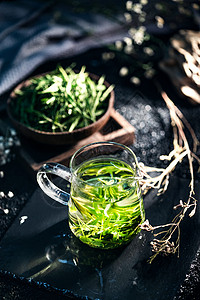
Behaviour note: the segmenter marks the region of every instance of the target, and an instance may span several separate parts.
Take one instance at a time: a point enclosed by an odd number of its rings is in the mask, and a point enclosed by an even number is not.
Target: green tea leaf
[[[103,76],[96,82],[90,78],[85,66],[82,67],[79,73],[75,73],[71,67],[64,69],[59,65],[56,70],[42,76],[33,78],[28,86],[24,86],[21,90],[16,91],[17,98],[15,104],[12,105],[12,111],[17,120],[31,127],[39,130],[52,132],[67,131],[72,131],[77,128],[81,128],[94,122],[104,114],[108,104],[106,101],[113,87],[107,89],[104,83],[105,77]]]

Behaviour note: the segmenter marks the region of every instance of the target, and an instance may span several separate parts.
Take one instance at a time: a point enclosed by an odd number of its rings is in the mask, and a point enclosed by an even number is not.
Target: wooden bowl
[[[108,121],[110,117],[114,104],[115,95],[113,90],[111,91],[110,96],[108,100],[108,104],[107,109],[103,115],[95,122],[87,126],[82,128],[76,129],[70,132],[69,131],[59,132],[48,132],[37,130],[33,128],[27,126],[22,123],[14,118],[12,114],[11,107],[11,102],[17,101],[17,96],[14,91],[21,89],[21,88],[30,84],[30,78],[21,83],[14,89],[9,98],[7,102],[7,112],[9,117],[17,131],[17,132],[21,134],[27,138],[39,143],[51,145],[63,145],[74,144],[83,139],[102,129]],[[96,82],[100,77],[91,73],[90,76]],[[104,81],[105,86],[108,87],[111,85],[108,82]],[[45,74],[43,74],[37,76],[41,76]]]

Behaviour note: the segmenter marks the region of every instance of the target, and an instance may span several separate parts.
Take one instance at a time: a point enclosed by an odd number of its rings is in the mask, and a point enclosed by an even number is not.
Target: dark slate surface
[[[173,299],[177,292],[197,252],[200,240],[200,215],[198,210],[193,220],[186,220],[182,228],[180,257],[160,257],[151,265],[147,262],[150,255],[150,247],[149,242],[152,237],[150,233],[141,233],[127,246],[119,250],[100,251],[84,245],[71,234],[67,222],[67,208],[56,204],[43,193],[38,187],[28,202],[6,234],[1,242],[0,257],[0,268],[29,279],[35,279],[33,281],[46,283],[65,292],[71,291],[76,295],[93,299],[104,299],[129,300],[134,299],[164,300]],[[169,189],[164,195],[158,198],[153,191],[144,198],[146,214],[153,224],[169,223],[172,217],[173,207],[178,199],[183,199],[188,189],[188,180],[172,177]],[[21,225],[19,219],[24,216],[28,217]],[[200,190],[200,186],[198,183],[196,189],[198,195]]]

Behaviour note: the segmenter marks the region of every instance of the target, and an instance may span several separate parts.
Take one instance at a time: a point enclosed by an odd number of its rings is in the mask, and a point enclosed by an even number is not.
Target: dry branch
[[[169,175],[175,168],[177,164],[181,163],[184,157],[187,157],[189,165],[190,177],[190,189],[188,199],[184,202],[179,199],[179,204],[174,207],[174,209],[180,209],[180,210],[171,223],[152,227],[147,219],[141,226],[142,230],[153,231],[155,236],[160,237],[152,240],[151,243],[153,254],[149,261],[151,263],[156,256],[161,253],[165,255],[178,252],[179,256],[180,238],[180,223],[184,218],[189,209],[191,210],[188,216],[192,217],[195,213],[197,204],[197,200],[195,199],[194,182],[194,173],[193,164],[194,158],[199,164],[200,160],[194,152],[199,144],[198,140],[192,128],[182,113],[169,98],[165,92],[161,91],[162,97],[169,109],[174,136],[173,144],[174,148],[168,155],[161,156],[161,159],[165,159],[170,161],[169,165],[165,168],[155,168],[147,167],[142,164],[139,165],[141,174],[143,177],[141,180],[141,187],[144,195],[149,189],[154,188],[158,189],[158,194],[164,193],[167,189],[169,182]],[[185,126],[187,128],[191,136],[193,143],[193,151],[191,151],[189,144],[184,131]],[[155,176],[149,175],[153,172],[159,173]],[[176,232],[176,240],[173,239]],[[167,227],[167,231],[162,229]],[[154,232],[157,230],[161,230],[156,233]]]
[[[171,44],[168,51],[169,57],[165,59],[160,63],[160,67],[166,72],[182,97],[189,99],[191,103],[196,104],[200,104],[200,32],[197,32],[189,30],[182,30],[177,34],[171,38]]]

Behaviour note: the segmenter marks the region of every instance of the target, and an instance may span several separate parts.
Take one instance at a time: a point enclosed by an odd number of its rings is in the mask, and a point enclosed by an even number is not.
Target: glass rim
[[[78,149],[72,156],[70,160],[70,168],[72,171],[73,176],[75,176],[76,180],[80,181],[78,182],[86,183],[86,181],[82,179],[78,178],[77,174],[73,172],[75,168],[72,165],[75,158],[75,157],[85,149],[91,146],[111,145],[116,146],[117,146],[126,150],[131,154],[134,159],[136,166],[136,172],[135,176],[132,176],[124,178],[121,179],[120,182],[110,185],[106,185],[104,186],[105,188],[113,186],[116,186],[120,184],[124,181],[130,180],[132,180],[130,179],[139,181],[140,177],[140,176],[137,175],[138,163],[137,157],[136,156],[134,152],[127,146],[126,145],[115,142],[109,141],[105,142],[104,141],[100,142],[94,142],[83,146]],[[87,185],[94,186],[94,184],[87,182]]]
[[[88,147],[97,145],[101,145],[105,144],[118,146],[118,147],[122,147],[126,150],[132,155],[135,160],[136,164],[137,167],[138,165],[138,163],[137,158],[134,152],[127,146],[123,144],[115,142],[109,141],[105,142],[107,141],[99,141],[101,142],[96,142],[90,143],[81,147],[77,150],[75,152],[72,156],[70,160],[70,169],[72,169],[73,171],[73,169],[72,165],[73,161],[74,160],[76,155],[81,152]]]

